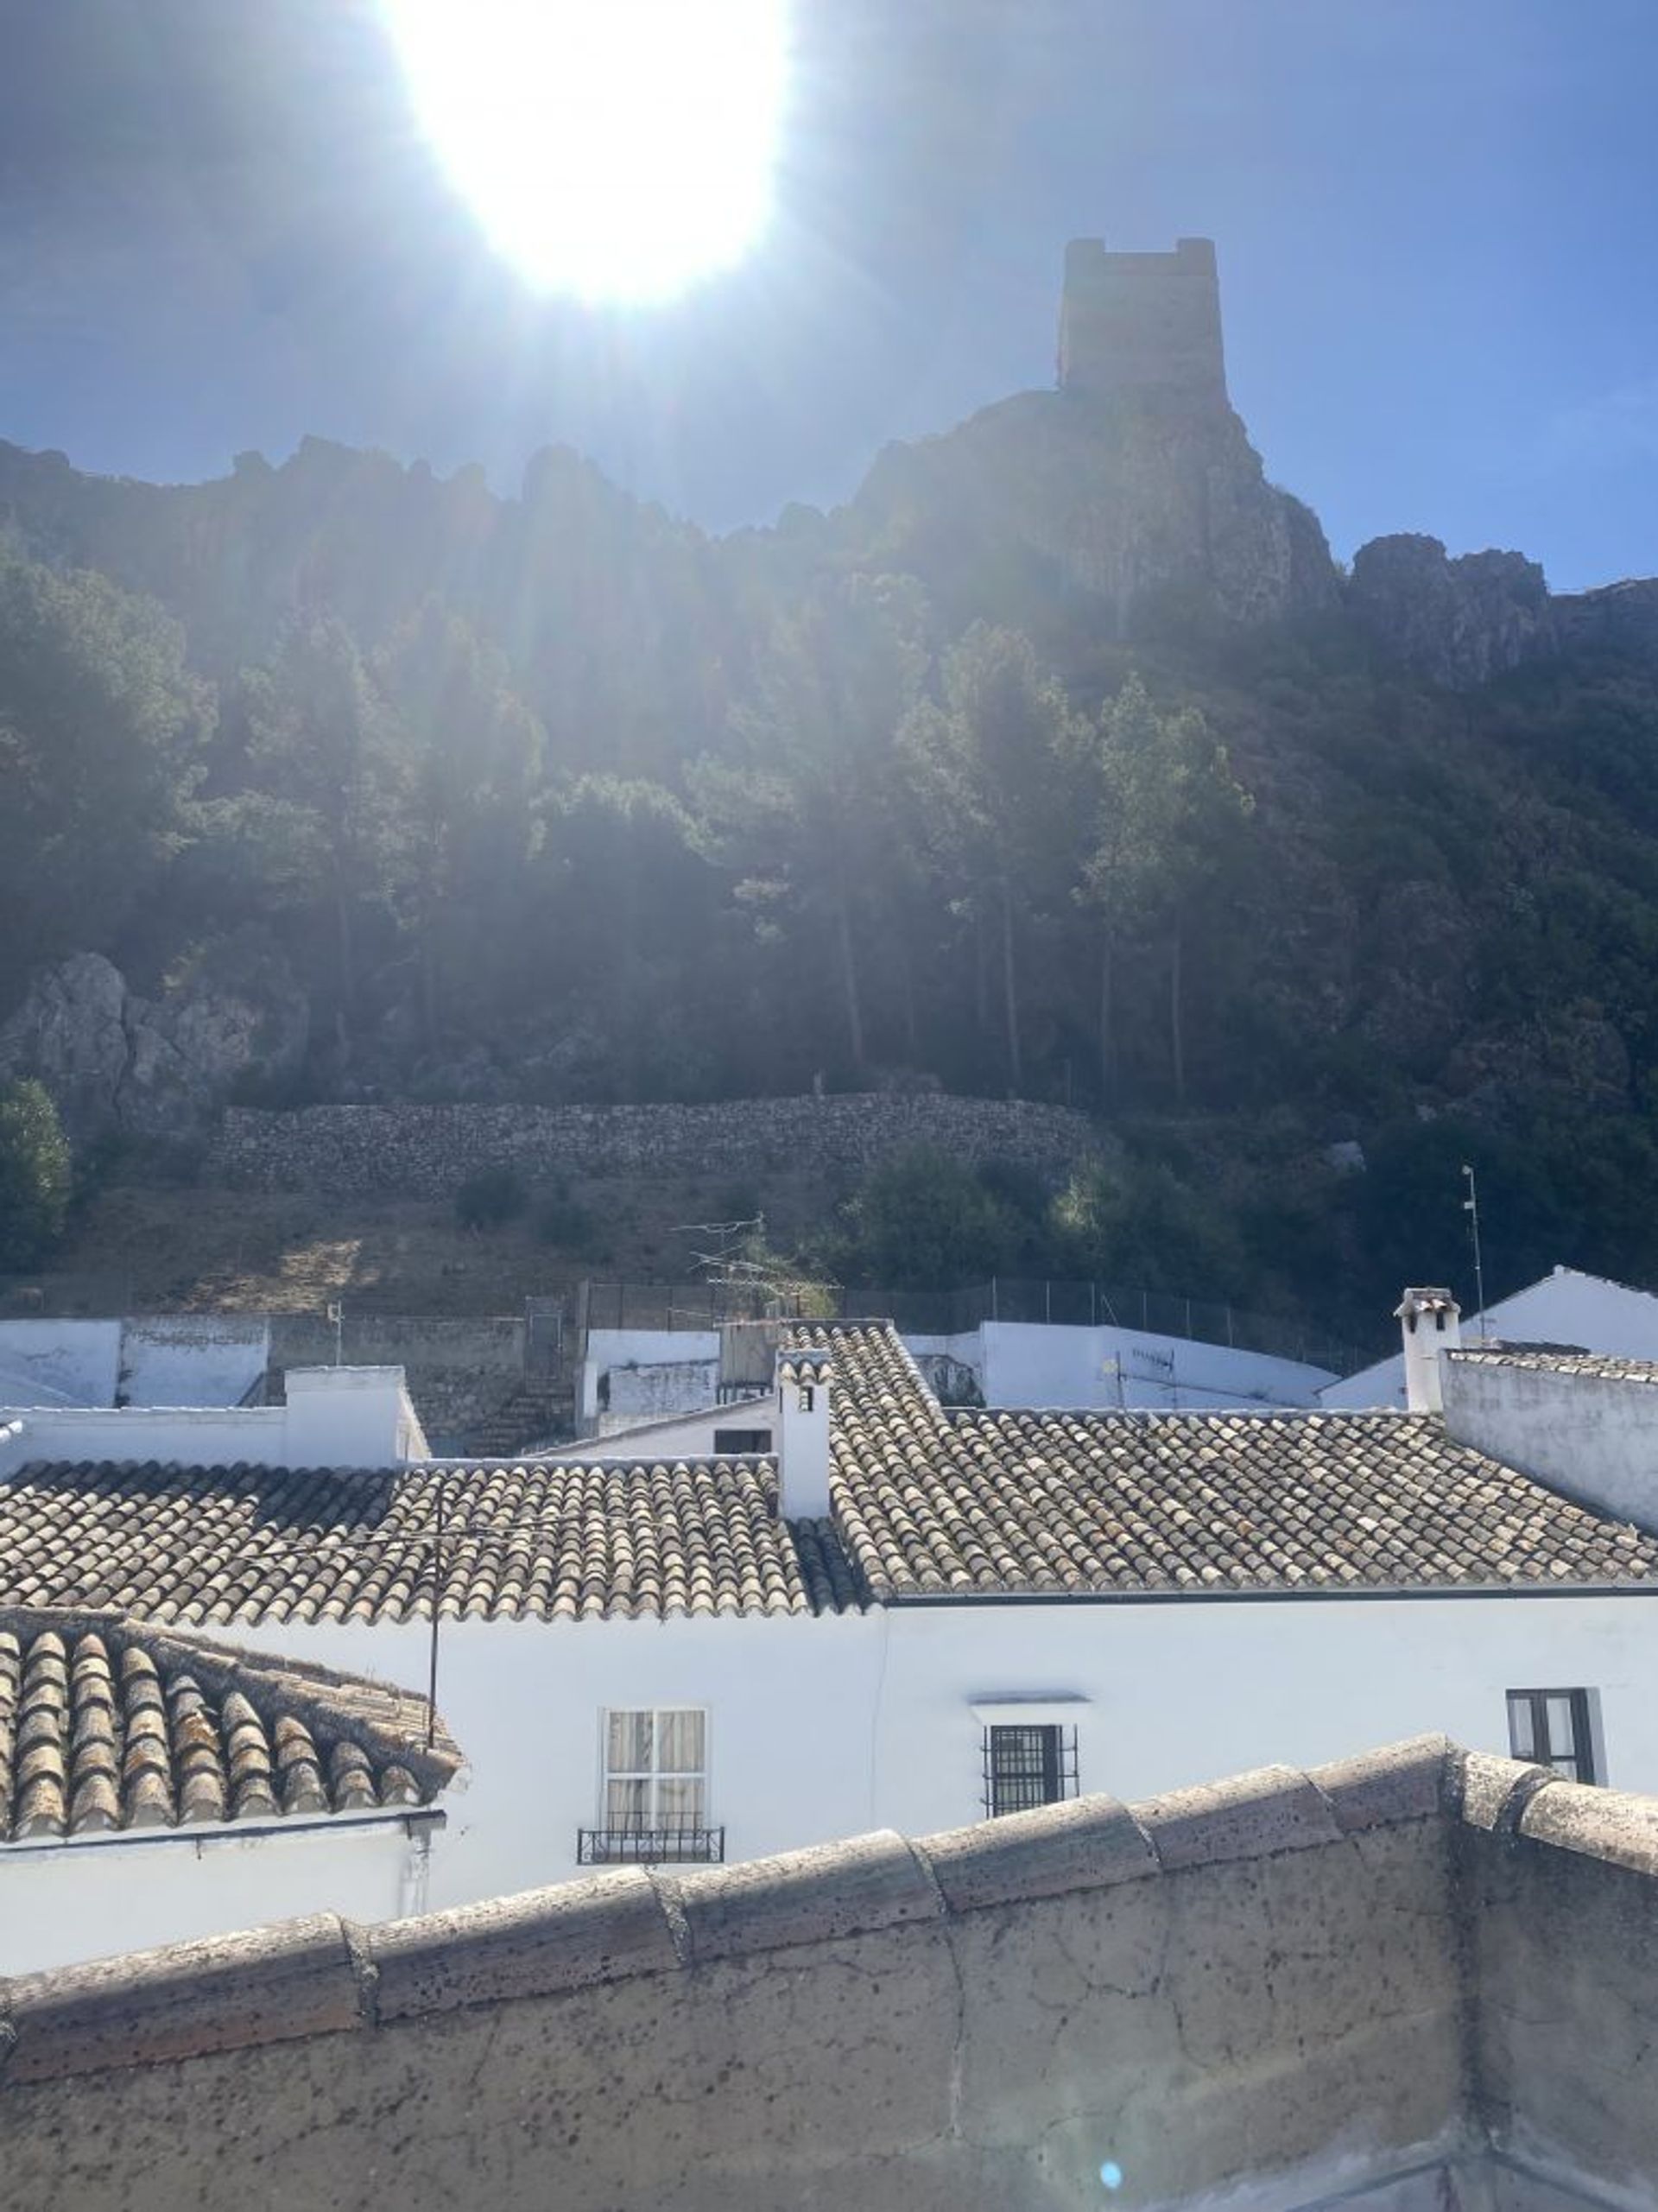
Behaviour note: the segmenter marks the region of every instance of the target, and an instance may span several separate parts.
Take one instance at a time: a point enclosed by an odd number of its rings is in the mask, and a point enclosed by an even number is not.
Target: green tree
[[[1167,949],[1168,983],[1168,1019],[1173,1086],[1177,1101],[1185,1098],[1184,967],[1187,937],[1194,910],[1220,872],[1253,802],[1231,775],[1226,752],[1196,708],[1159,711],[1137,675],[1131,675],[1101,714],[1092,762],[1095,795],[1092,831],[1082,862],[1078,897],[1098,917],[1101,930],[1098,1030],[1102,1091],[1109,1100],[1117,1089],[1116,973],[1120,954],[1130,943],[1160,935]]]
[[[927,823],[935,863],[954,899],[979,923],[988,916],[993,933],[999,976],[1005,1068],[1010,1091],[1022,1093],[1025,1077],[1020,948],[1022,922],[1052,896],[1066,808],[1066,772],[1078,749],[1073,718],[1059,680],[1041,669],[1029,640],[1019,632],[975,624],[946,655],[940,670],[940,700],[923,701],[906,720],[902,745]]]
[[[731,753],[699,763],[692,783],[704,847],[737,881],[737,897],[753,911],[797,915],[809,933],[828,931],[851,1065],[860,1070],[868,1062],[865,966],[870,947],[893,948],[892,910],[903,873],[901,786],[895,740],[918,695],[927,665],[924,604],[913,579],[856,574],[825,581],[775,623],[758,656],[750,696],[732,716]]]
[[[510,688],[504,658],[437,599],[429,598],[377,656],[374,672],[396,716],[391,736],[403,770],[398,783],[406,825],[396,862],[415,942],[421,1028],[430,1049],[460,1002],[488,1001],[502,943],[522,910],[524,875],[539,837],[536,808],[543,766],[544,736],[539,724]]]
[[[42,1084],[27,1079],[0,1088],[0,1269],[20,1271],[37,1267],[61,1236],[71,1190],[72,1155],[54,1103]]]
[[[290,625],[271,664],[244,677],[250,732],[247,754],[258,793],[245,817],[268,872],[282,879],[317,915],[331,948],[332,999],[336,1037],[342,1062],[349,1057],[357,1011],[358,924],[364,908],[389,899],[402,814],[400,768],[394,714],[377,689],[348,630],[335,618],[301,618]]]
[[[851,1238],[840,1258],[843,1267],[887,1288],[946,1289],[984,1279],[1007,1269],[1020,1252],[1027,1230],[1011,1205],[971,1168],[930,1148],[920,1148],[887,1162],[869,1178],[847,1209]]]
[[[212,693],[185,668],[183,632],[154,603],[130,596],[98,574],[54,572],[0,545],[0,992],[17,986],[30,966],[75,948],[111,942],[193,829],[192,801],[201,776],[212,723]]]

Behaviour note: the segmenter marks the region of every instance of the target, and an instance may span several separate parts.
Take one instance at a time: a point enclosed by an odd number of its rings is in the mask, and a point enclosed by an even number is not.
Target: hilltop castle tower
[[[1171,254],[1108,252],[1102,238],[1073,239],[1066,247],[1059,339],[1058,381],[1061,390],[1104,396],[1227,408],[1216,252],[1208,238],[1180,238]]]

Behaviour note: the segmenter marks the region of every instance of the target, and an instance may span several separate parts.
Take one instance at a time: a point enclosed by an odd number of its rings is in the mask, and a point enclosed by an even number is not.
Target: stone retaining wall
[[[332,1195],[446,1197],[480,1168],[509,1164],[530,1181],[567,1177],[731,1176],[794,1169],[858,1177],[885,1159],[924,1144],[971,1163],[1006,1158],[1056,1177],[1096,1147],[1094,1125],[1079,1112],[1027,1102],[884,1093],[731,1101],[721,1104],[547,1107],[520,1106],[320,1106],[289,1112],[228,1108],[209,1156],[206,1173],[215,1181],[244,1188],[314,1190]]]

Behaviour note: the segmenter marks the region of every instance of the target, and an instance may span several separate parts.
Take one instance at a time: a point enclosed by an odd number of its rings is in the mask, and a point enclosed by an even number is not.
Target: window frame
[[[1594,1695],[1589,1689],[1558,1687],[1509,1689],[1504,1692],[1510,1756],[1527,1764],[1541,1766],[1557,1775],[1587,1785],[1600,1786],[1603,1778],[1595,1725]],[[1571,1746],[1557,1749],[1553,1743],[1549,1722],[1549,1702],[1563,1700],[1567,1703],[1572,1734]],[[1528,1710],[1533,1750],[1528,1753],[1519,1750],[1516,1711],[1522,1706]]]
[[[686,1833],[707,1828],[712,1790],[710,1769],[711,1728],[709,1707],[697,1703],[675,1703],[663,1706],[601,1708],[599,1727],[598,1820],[600,1827],[617,1833],[634,1829],[647,1836]],[[656,1758],[661,1721],[666,1715],[676,1719],[693,1714],[699,1721],[701,1759],[698,1767],[662,1769]],[[610,1755],[611,1725],[616,1719],[635,1720],[648,1714],[651,1721],[651,1764],[648,1768],[611,1767]],[[658,1791],[661,1782],[699,1782],[701,1796],[695,1817],[662,1814]],[[613,1783],[642,1781],[648,1783],[646,1811],[640,1820],[614,1817],[611,1811],[611,1789]]]
[[[1079,1795],[1078,1731],[1075,1723],[1022,1717],[984,1721],[982,1745],[983,1776],[982,1805],[985,1818],[998,1818],[1065,1802]],[[1040,1738],[1035,1761],[1024,1768],[999,1761],[998,1750],[1014,1748],[1006,1739]],[[1034,1795],[1021,1787],[1039,1781],[1042,1794]]]
[[[712,1786],[711,1708],[706,1704],[681,1702],[661,1705],[599,1708],[597,1778],[598,1826],[577,1829],[578,1865],[723,1863],[725,1854],[725,1828],[709,1820]],[[657,1764],[658,1724],[664,1716],[678,1717],[698,1715],[701,1731],[699,1768],[662,1768]],[[648,1768],[611,1766],[610,1753],[612,1721],[647,1714],[651,1718],[651,1763]],[[639,1781],[649,1784],[646,1810],[642,1817],[611,1816],[611,1784]],[[662,1782],[681,1783],[693,1780],[700,1784],[700,1799],[694,1814],[663,1812],[657,1790]]]

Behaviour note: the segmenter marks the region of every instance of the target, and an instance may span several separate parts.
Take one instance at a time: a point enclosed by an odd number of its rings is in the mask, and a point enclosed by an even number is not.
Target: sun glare
[[[449,175],[498,251],[534,286],[596,300],[667,299],[740,258],[762,234],[769,218],[786,75],[786,0],[382,0],[420,119]]]

